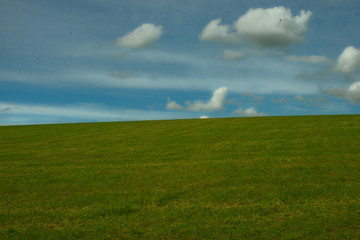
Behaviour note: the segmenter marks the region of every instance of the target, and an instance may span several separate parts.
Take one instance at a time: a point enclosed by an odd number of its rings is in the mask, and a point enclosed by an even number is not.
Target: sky
[[[360,1],[356,0],[241,0],[64,0],[60,1],[38,0],[0,0],[0,125],[15,125],[90,122],[234,117],[347,114],[360,114]]]

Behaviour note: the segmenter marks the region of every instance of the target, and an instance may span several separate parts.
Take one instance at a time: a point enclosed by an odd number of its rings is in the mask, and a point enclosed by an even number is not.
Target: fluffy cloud
[[[353,83],[348,89],[346,93],[346,98],[352,103],[360,103],[360,81]]]
[[[166,106],[166,109],[173,110],[185,110],[186,108],[178,104],[174,101],[171,101],[168,97],[168,102]]]
[[[261,8],[255,9],[251,9],[244,15],[239,18],[234,25],[238,33],[239,34],[244,37],[250,42],[258,46],[266,48],[267,47],[286,47],[295,43],[303,43],[304,39],[303,35],[307,28],[307,24],[313,12],[302,10],[298,16],[292,16],[291,10],[283,7],[275,7],[273,8],[265,9]]]
[[[193,102],[187,101],[186,103],[187,107],[184,107],[178,104],[174,101],[170,101],[170,99],[168,99],[168,104],[167,102],[166,108],[170,110],[178,110],[199,111],[207,111],[209,112],[223,109],[223,107],[227,93],[227,88],[225,87],[220,87],[213,92],[213,96],[211,98],[208,102],[204,102],[199,100],[197,100]]]
[[[304,55],[302,56],[290,55],[288,56],[284,56],[285,60],[296,62],[314,63],[316,64],[325,63],[329,63],[331,60],[329,58],[322,56],[314,56],[316,55],[308,56]]]
[[[162,26],[156,26],[152,24],[148,23],[144,23],[133,31],[128,33],[122,37],[119,37],[116,42],[118,46],[137,49],[142,48],[149,46],[154,42],[159,39],[162,33]]]
[[[205,103],[201,101],[194,101],[193,103],[189,102],[185,103],[188,105],[188,110],[193,111],[207,111],[222,110],[225,100],[225,98],[227,94],[227,88],[225,87],[220,87],[213,92],[213,96],[212,97],[209,101]]]
[[[208,119],[210,117],[206,116],[200,116],[200,119]]]
[[[244,54],[244,53],[232,50],[225,50],[223,54],[223,59],[226,60],[241,60],[245,58],[246,58],[246,54]]]
[[[198,38],[202,41],[212,41],[221,43],[225,44],[229,44],[232,45],[240,43],[240,38],[234,33],[230,33],[231,26],[229,25],[222,25],[220,24],[222,20],[220,19],[215,19],[210,22],[203,30]]]
[[[360,69],[360,50],[352,46],[350,46],[344,49],[344,50],[338,58],[337,63],[335,67],[335,71],[342,73],[345,75],[351,75],[358,69]]]
[[[240,108],[234,111],[234,113],[240,116],[249,117],[254,117],[267,116],[267,114],[265,113],[257,112],[257,110],[251,107],[252,108],[248,108],[244,110],[242,109],[244,108]]]

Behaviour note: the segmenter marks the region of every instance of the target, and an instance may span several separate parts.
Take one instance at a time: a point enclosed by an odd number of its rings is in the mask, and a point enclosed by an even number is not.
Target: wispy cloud
[[[240,116],[249,117],[256,117],[267,116],[268,114],[260,112],[258,112],[255,108],[251,107],[251,108],[244,109],[242,108],[236,109],[233,113]]]
[[[242,93],[242,95],[246,96],[251,98],[251,100],[257,102],[262,101],[265,99],[261,96],[258,96],[254,94],[250,93]]]
[[[286,102],[286,99],[285,98],[281,98],[279,99],[272,99],[271,101],[274,103],[279,103],[277,104],[284,103]]]
[[[248,56],[245,53],[237,51],[231,50],[225,50],[223,54],[223,59],[226,60],[242,60],[246,58]]]
[[[115,108],[111,108],[103,105],[95,104],[83,104],[61,105],[30,104],[16,103],[0,102],[0,110],[2,113],[0,119],[0,125],[25,124],[36,124],[45,122],[50,123],[75,122],[92,121],[116,121],[139,120],[168,119],[185,118],[191,117],[190,115],[182,114],[177,114],[160,111],[150,110],[123,109]]]
[[[353,83],[346,89],[345,89],[337,87],[333,87],[325,89],[321,89],[320,92],[321,92],[340,99],[345,99],[354,104],[359,104],[360,102],[360,81],[358,81]]]
[[[308,97],[304,97],[300,95],[298,95],[293,98],[296,100],[302,102],[312,102],[313,101],[312,98]]]
[[[135,75],[131,73],[127,72],[114,71],[111,75],[113,77],[119,78],[121,79],[125,79],[133,77],[135,77]]]
[[[199,75],[188,74],[180,75],[169,75],[165,72],[160,74],[136,72],[128,72],[104,71],[104,69],[70,68],[63,69],[55,74],[50,72],[8,71],[0,71],[0,80],[5,82],[22,83],[45,86],[58,87],[70,87],[68,88],[81,87],[125,88],[138,89],[158,89],[197,90],[205,90],[216,89],[220,84],[228,87],[232,92],[241,93],[245,91],[250,91],[257,94],[282,92],[299,94],[312,93],[316,91],[317,84],[311,81],[297,81],[292,74],[296,70],[295,66],[284,64],[280,62],[257,59],[247,62],[236,68],[246,71],[243,75],[228,74],[223,72],[234,70],[232,63],[228,66],[223,64],[224,60],[219,60],[218,64],[214,63],[210,63],[209,69],[204,69],[203,73]],[[257,70],[263,66],[262,71]],[[122,82],[117,78],[121,76]],[[126,74],[128,78],[123,78]]]
[[[304,55],[300,56],[294,55],[288,55],[290,56],[285,56],[284,59],[289,61],[298,62],[302,62],[316,64],[331,63],[332,61],[332,60],[324,56],[318,56],[314,55],[308,56]]]

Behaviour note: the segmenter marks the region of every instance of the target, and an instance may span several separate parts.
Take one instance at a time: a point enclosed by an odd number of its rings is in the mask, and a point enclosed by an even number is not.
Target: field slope
[[[0,239],[229,239],[333,239],[337,238],[360,239],[360,115],[339,115],[335,116],[313,116],[211,119],[47,125],[0,127]]]

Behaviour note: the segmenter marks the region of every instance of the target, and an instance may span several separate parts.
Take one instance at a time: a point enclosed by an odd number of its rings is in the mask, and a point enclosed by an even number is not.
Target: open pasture
[[[360,115],[338,115],[333,116],[309,116],[178,120],[19,126],[0,127],[0,239],[229,239],[360,239]]]

